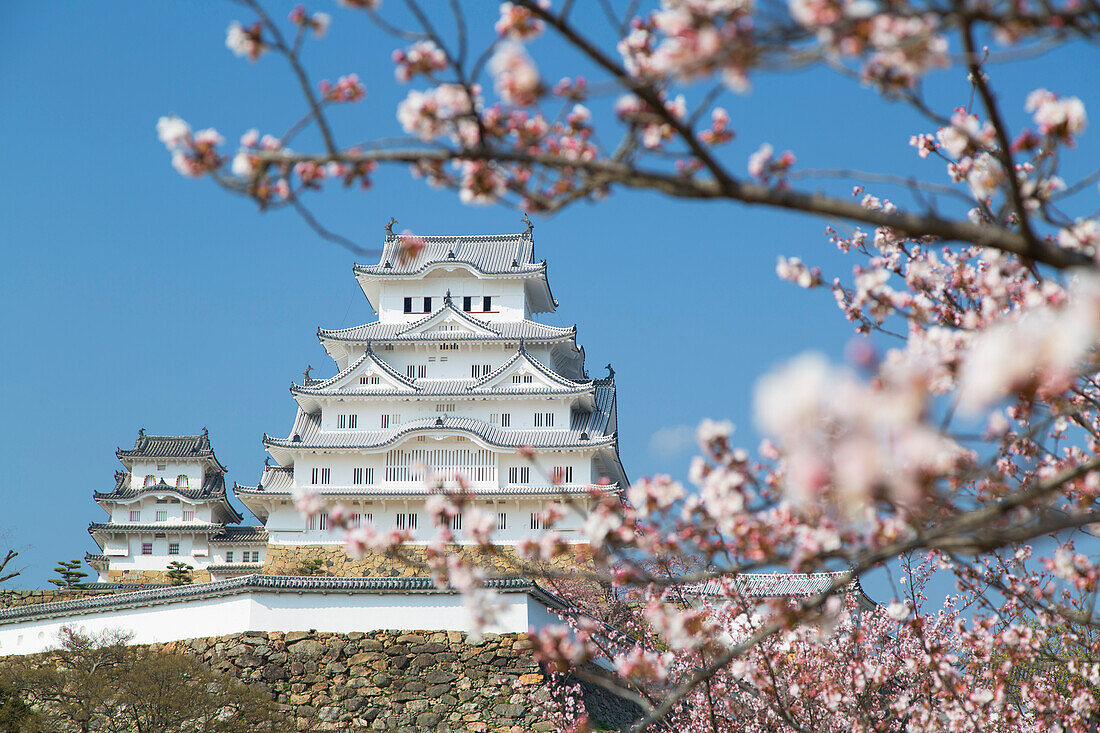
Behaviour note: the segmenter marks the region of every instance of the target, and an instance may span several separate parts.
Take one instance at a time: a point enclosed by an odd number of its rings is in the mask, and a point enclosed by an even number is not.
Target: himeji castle
[[[540,515],[547,503],[568,493],[580,499],[558,527],[571,541],[582,542],[583,504],[592,492],[618,492],[627,480],[619,458],[613,372],[601,379],[589,378],[574,327],[564,328],[538,323],[533,317],[556,310],[544,261],[537,261],[530,227],[521,234],[422,237],[411,248],[388,229],[379,263],[354,266],[354,275],[378,320],[350,328],[317,331],[321,344],[335,363],[336,375],[323,380],[306,375],[289,389],[298,409],[286,437],[263,436],[264,445],[272,459],[255,486],[235,486],[236,495],[266,526],[271,567],[290,554],[279,570],[289,570],[304,557],[303,545],[337,558],[342,536],[328,531],[325,511],[307,523],[296,511],[292,498],[296,489],[316,491],[325,503],[345,505],[355,522],[414,530],[421,541],[433,538],[423,512],[430,472],[447,477],[461,476],[496,518],[498,542],[514,543],[540,529]],[[462,516],[456,516],[453,528],[461,539]],[[534,455],[520,456],[517,449],[531,448]]]
[[[115,454],[126,470],[116,472],[114,490],[94,493],[95,500],[108,515],[107,521],[91,523],[88,530],[102,551],[84,558],[98,573],[100,583],[164,583],[170,562],[179,561],[191,566],[194,581],[215,580],[260,570],[267,538],[261,528],[236,526],[243,518],[226,497],[225,468],[215,455],[206,429],[200,435],[156,436],[140,431],[132,449],[119,449]]]

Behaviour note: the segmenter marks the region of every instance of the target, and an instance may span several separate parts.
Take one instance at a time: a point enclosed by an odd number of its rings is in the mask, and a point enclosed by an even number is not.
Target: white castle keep
[[[234,526],[243,520],[227,500],[223,467],[214,455],[208,436],[138,436],[134,448],[116,453],[127,470],[117,474],[115,491],[94,496],[111,517],[89,527],[102,552],[87,556],[103,583],[158,582],[173,559],[193,565],[195,581],[218,580],[260,571],[271,549],[297,545],[339,545],[343,537],[327,527],[327,510],[307,521],[298,514],[292,497],[298,488],[316,492],[327,505],[343,504],[355,523],[413,530],[421,543],[433,539],[433,530],[424,513],[430,474],[462,478],[496,520],[496,541],[510,545],[540,529],[540,517],[548,502],[572,494],[571,511],[556,526],[569,542],[582,543],[583,507],[595,493],[618,492],[627,480],[619,458],[613,371],[604,379],[589,379],[575,330],[538,323],[533,317],[556,310],[544,261],[536,261],[530,227],[521,234],[416,237],[416,248],[388,229],[379,263],[353,266],[356,279],[379,320],[351,328],[317,331],[320,342],[335,364],[336,376],[316,380],[307,369],[302,383],[290,385],[298,410],[287,437],[263,437],[270,458],[255,486],[233,485],[235,494],[265,527]],[[453,518],[454,535],[463,542],[462,515]]]

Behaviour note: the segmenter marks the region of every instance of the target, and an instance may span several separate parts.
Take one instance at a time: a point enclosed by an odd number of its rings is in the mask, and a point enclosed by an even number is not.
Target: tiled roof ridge
[[[363,342],[379,342],[383,343],[421,340],[460,341],[513,341],[526,340],[531,342],[554,341],[576,339],[577,325],[569,327],[554,326],[529,319],[524,319],[517,321],[501,321],[493,322],[498,328],[487,327],[491,334],[465,334],[454,332],[441,332],[422,334],[409,334],[403,327],[389,335],[358,336],[371,327],[404,326],[405,324],[383,324],[380,320],[344,328],[331,330],[318,328],[317,335],[320,340]],[[514,327],[523,326],[534,331],[545,330],[543,334],[533,333],[518,335],[501,332],[500,326]],[[455,311],[466,315],[462,310]],[[483,323],[474,319],[478,324]]]
[[[368,342],[368,347],[361,357],[334,376],[324,380],[317,384],[308,386],[291,383],[291,393],[315,394],[325,389],[330,385],[346,377],[362,364],[364,360],[369,360],[398,382],[413,389],[417,389],[414,381],[401,374],[373,351]]]
[[[252,574],[226,580],[177,586],[161,586],[149,589],[90,596],[78,599],[0,609],[0,623],[33,617],[65,615],[70,612],[84,612],[195,597],[199,598],[252,590],[303,592],[406,592],[440,594],[454,594],[459,592],[451,588],[437,589],[430,577],[367,577],[363,578],[302,576],[281,576]],[[526,592],[543,597],[551,602],[560,601],[544,590],[535,582],[521,577],[489,578],[485,581],[486,587],[505,592]]]
[[[513,444],[492,438],[493,432],[510,433],[529,432],[524,429],[500,428],[474,418],[464,417],[431,417],[412,420],[387,429],[369,432],[381,433],[380,440],[374,444],[351,446],[347,448],[382,447],[393,443],[405,435],[421,430],[440,429],[457,430],[473,434],[495,447],[506,448],[513,448],[527,443]],[[329,446],[308,444],[304,439],[295,442],[290,438],[277,438],[264,434],[263,439],[264,445],[288,448],[293,447],[298,448],[341,449],[339,445]],[[611,434],[594,436],[589,435],[588,439],[581,439],[534,447],[584,447],[614,442],[616,435]],[[557,434],[564,436],[577,431],[571,428],[537,428],[532,430],[548,435]]]
[[[550,380],[568,388],[587,387],[587,384],[565,378],[543,364],[528,352],[522,341],[517,352],[498,368],[480,378],[470,389],[490,382],[513,365],[518,360],[522,358]]]
[[[543,486],[516,486],[480,491],[472,489],[473,496],[487,498],[497,496],[528,495],[581,494],[597,489],[602,493],[617,493],[621,490],[616,481],[608,484],[590,483],[574,486],[551,485]],[[355,486],[341,487],[329,486],[316,492],[321,496],[342,496],[365,495],[377,496],[388,495],[405,495],[426,496],[436,493],[446,493],[447,488],[425,487],[424,491],[413,491],[406,489],[391,489],[384,487]],[[291,489],[269,490],[251,486],[235,485],[235,490],[248,495],[287,496],[293,495]]]

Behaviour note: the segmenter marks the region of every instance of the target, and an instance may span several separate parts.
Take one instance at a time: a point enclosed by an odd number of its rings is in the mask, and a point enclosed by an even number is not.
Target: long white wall
[[[227,635],[249,631],[317,631],[343,633],[391,629],[471,631],[470,618],[460,596],[452,594],[275,592],[259,590],[212,598],[163,602],[157,605],[70,615],[65,617],[15,623],[0,622],[0,655],[37,653],[56,645],[61,627],[70,626],[90,634],[119,628],[133,633],[132,644],[160,643],[199,637]],[[542,604],[525,593],[501,593],[506,608],[499,624],[488,631],[499,633],[517,633],[549,623],[553,617]]]

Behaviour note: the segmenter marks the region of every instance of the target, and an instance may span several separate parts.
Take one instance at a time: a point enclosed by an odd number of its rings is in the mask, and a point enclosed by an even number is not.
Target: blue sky
[[[152,433],[195,433],[206,425],[231,481],[255,483],[263,460],[262,433],[286,434],[295,409],[286,387],[310,363],[324,376],[335,371],[315,338],[316,327],[337,328],[374,319],[351,274],[352,255],[319,239],[291,212],[260,214],[251,203],[174,173],[153,129],[159,115],[176,112],[197,127],[216,126],[231,142],[251,126],[278,134],[303,112],[284,62],[272,57],[253,64],[233,57],[224,45],[224,27],[242,13],[232,3],[134,2],[108,3],[12,3],[0,10],[0,242],[4,255],[0,295],[5,373],[0,388],[7,416],[0,424],[0,541],[21,551],[22,587],[41,586],[57,560],[78,557],[95,547],[85,528],[104,517],[91,492],[112,487],[116,447],[130,445],[141,427]],[[753,381],[772,366],[806,349],[820,349],[839,359],[851,332],[827,291],[801,291],[775,279],[776,254],[797,255],[843,277],[854,263],[839,256],[823,236],[824,221],[794,214],[726,204],[684,203],[649,194],[618,192],[602,204],[577,206],[551,219],[536,219],[536,252],[549,261],[550,281],[562,307],[548,322],[577,325],[593,376],[611,361],[617,374],[622,459],[632,478],[657,472],[686,473],[685,428],[705,417],[733,419],[743,445],[756,446],[749,408]],[[930,172],[906,144],[910,134],[932,130],[900,105],[882,104],[871,91],[819,71],[759,80],[753,92],[727,101],[738,137],[729,150],[738,167],[763,140],[796,151],[800,167],[853,167],[879,171]],[[489,233],[521,230],[518,213],[502,208],[471,208],[392,169],[380,172],[371,192],[327,194],[314,202],[315,213],[336,230],[370,246],[379,246],[388,216],[417,233]],[[398,133],[393,109],[406,90],[394,82],[388,57],[395,44],[328,2],[320,6],[335,15],[330,39],[308,51],[315,80],[356,71],[368,87],[367,101],[337,117],[344,142]],[[993,75],[1019,122],[1025,92],[1044,84],[1094,103],[1097,89],[1085,65],[1064,54]],[[962,73],[935,76],[930,97],[949,106],[967,99]],[[1096,147],[1086,135],[1080,157],[1095,160]]]

